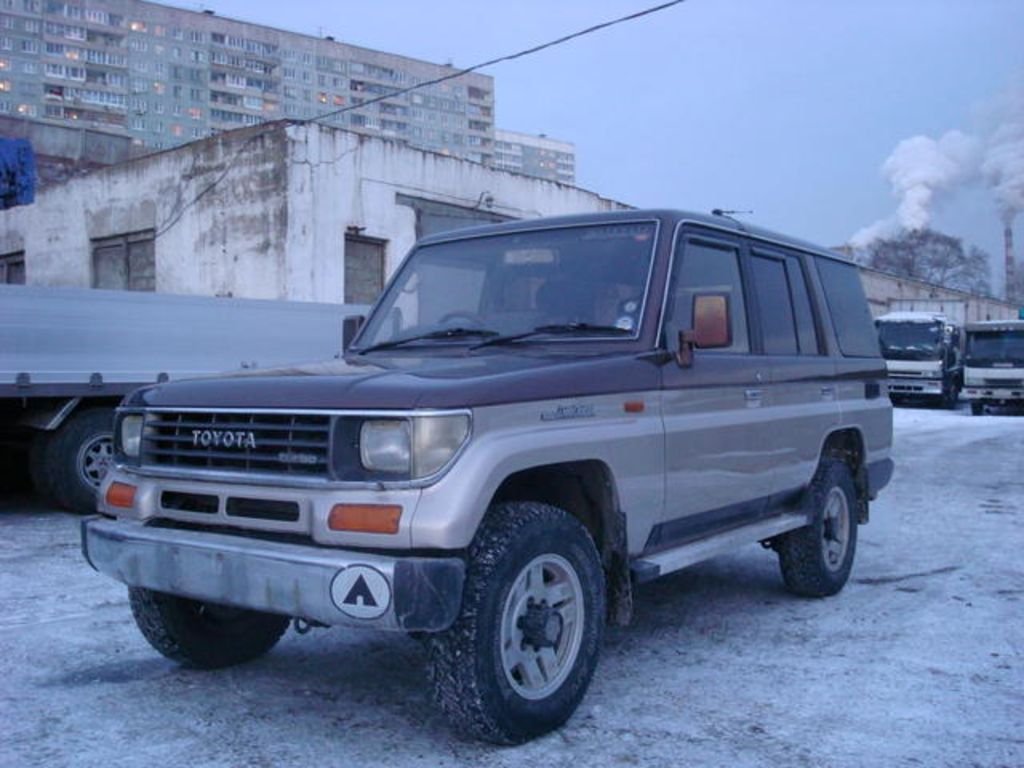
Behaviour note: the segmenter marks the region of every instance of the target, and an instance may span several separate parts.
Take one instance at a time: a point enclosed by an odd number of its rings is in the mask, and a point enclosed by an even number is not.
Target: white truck
[[[973,415],[982,415],[988,405],[1024,407],[1024,319],[977,322],[966,325],[965,386],[964,392],[970,403]]]
[[[79,512],[95,512],[95,493],[112,459],[111,433],[114,409],[124,394],[142,385],[241,369],[262,368],[334,358],[342,349],[343,318],[366,309],[353,305],[185,296],[115,291],[0,285],[0,444],[28,450],[28,469],[37,490],[61,506]]]
[[[943,314],[929,311],[895,311],[881,316],[875,320],[882,353],[886,363],[890,397],[895,404],[904,401],[932,402],[947,408],[955,408],[963,385],[962,344],[961,325]]]
[[[943,299],[908,298],[889,299],[888,306],[889,312],[908,312],[938,314],[944,316],[947,321],[962,328],[966,324],[968,316],[968,306],[966,300]]]

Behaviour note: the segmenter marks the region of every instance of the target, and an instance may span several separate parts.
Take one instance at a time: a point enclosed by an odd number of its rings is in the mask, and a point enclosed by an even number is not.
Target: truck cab
[[[946,408],[955,408],[963,382],[961,327],[942,313],[904,311],[888,313],[876,319],[881,351],[886,363],[890,396],[894,404],[906,401],[930,402]]]
[[[966,328],[965,383],[965,396],[969,399],[972,413],[977,416],[983,414],[987,406],[1024,406],[1024,319],[1020,320],[988,321],[969,324]]]

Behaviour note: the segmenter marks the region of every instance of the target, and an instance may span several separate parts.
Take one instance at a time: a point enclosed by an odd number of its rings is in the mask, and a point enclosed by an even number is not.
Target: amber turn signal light
[[[337,531],[342,531],[393,534],[397,534],[403,507],[396,505],[352,504],[338,504],[332,507],[328,520],[328,528]]]
[[[136,491],[136,487],[132,485],[118,482],[115,482],[110,485],[106,494],[106,501],[108,505],[112,507],[129,509],[134,506],[134,496]]]

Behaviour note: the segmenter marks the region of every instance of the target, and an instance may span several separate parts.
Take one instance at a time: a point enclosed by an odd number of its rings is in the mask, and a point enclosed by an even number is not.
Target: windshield
[[[651,266],[656,227],[652,222],[558,228],[458,240],[419,247],[413,252],[390,285],[368,321],[355,350],[383,345],[390,349],[477,344],[482,338],[523,334],[523,342],[571,338],[572,334],[545,334],[543,327],[567,326],[584,330],[576,338],[601,338],[600,328],[608,328],[608,338],[633,338],[637,333]]]
[[[1024,367],[1024,331],[1000,331],[998,332],[973,332],[969,334],[966,355],[968,362],[976,364],[995,363],[1013,363]]]
[[[939,323],[895,322],[879,322],[878,327],[882,356],[889,359],[914,359],[918,360],[939,359],[942,355],[941,343],[943,338],[943,325]]]

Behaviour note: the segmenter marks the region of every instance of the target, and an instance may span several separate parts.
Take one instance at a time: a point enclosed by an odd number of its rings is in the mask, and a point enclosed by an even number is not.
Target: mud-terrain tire
[[[851,571],[856,549],[859,502],[850,468],[845,462],[834,458],[824,458],[820,463],[807,494],[805,505],[811,517],[811,524],[781,536],[776,544],[782,575],[787,588],[795,594],[812,597],[823,597],[836,594],[843,588]]]
[[[972,415],[977,416],[985,414],[985,407],[983,403],[976,401],[972,401],[970,405]]]
[[[46,474],[53,499],[65,509],[82,514],[95,513],[97,508],[97,495],[99,484],[113,458],[113,410],[109,408],[91,408],[73,414],[50,438],[45,452]]]
[[[215,669],[243,663],[260,657],[273,648],[287,629],[290,619],[284,616],[205,603],[138,587],[129,587],[129,599],[133,616],[140,631],[153,648],[166,657],[185,666],[202,669]]]
[[[599,656],[605,613],[605,578],[593,540],[580,522],[559,508],[532,502],[501,503],[490,509],[471,545],[461,612],[453,627],[429,637],[430,673],[435,699],[460,734],[503,745],[521,743],[560,727],[573,713],[587,690]]]

